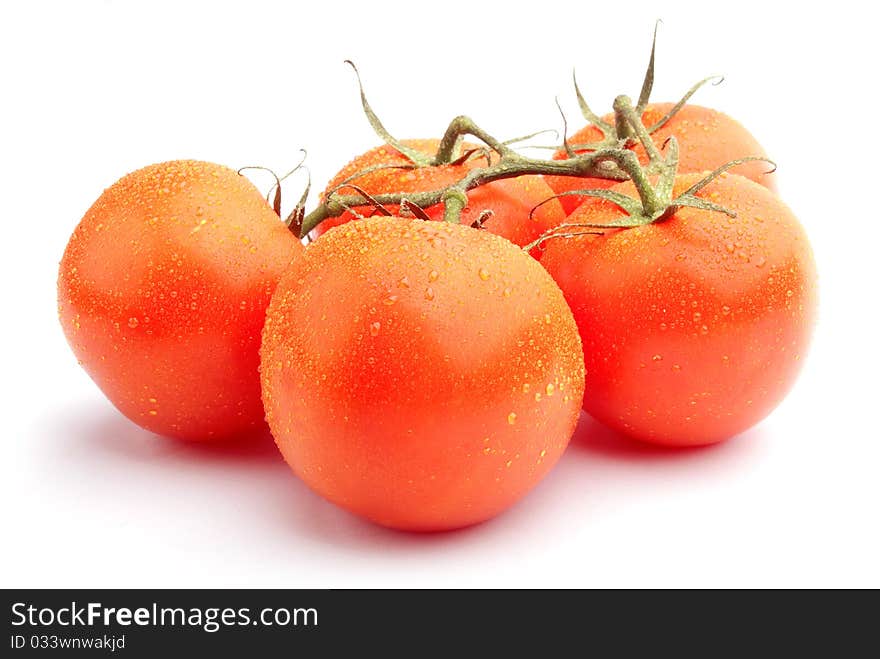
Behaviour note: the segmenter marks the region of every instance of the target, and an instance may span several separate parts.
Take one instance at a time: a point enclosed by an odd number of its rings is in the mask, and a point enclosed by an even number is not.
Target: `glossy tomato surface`
[[[511,243],[495,235],[459,225],[392,218],[370,218],[335,228],[316,241],[282,278],[268,311],[261,355],[263,394],[269,424],[283,455],[296,474],[326,499],[380,524],[407,530],[443,530],[474,524],[502,512],[540,481],[562,454],[576,425],[583,392],[583,359],[577,328],[561,292],[540,264]]]
[[[462,213],[461,223],[470,226],[486,211],[490,214],[483,224],[484,228],[522,246],[534,241],[546,231],[560,224],[566,218],[562,205],[557,199],[544,204],[531,213],[533,209],[552,197],[554,193],[541,176],[534,175],[498,180],[475,188],[468,192],[468,204]],[[484,167],[488,164],[486,158],[476,154],[461,164],[412,168],[409,160],[390,145],[383,145],[356,157],[330,180],[323,197],[348,181],[360,187],[371,195],[387,193],[414,193],[441,189],[458,182],[473,168]],[[316,228],[312,235],[319,236],[333,226],[337,226],[356,218],[352,213],[347,212],[340,216],[327,220]],[[439,144],[439,140],[403,140],[404,144],[427,154],[435,153]],[[437,204],[424,210],[431,219],[438,220],[443,218],[443,204]],[[369,206],[356,208],[363,215],[370,215],[374,210]],[[356,190],[342,187],[339,194],[356,195]],[[475,146],[466,144],[462,148],[465,152]],[[396,212],[398,208],[392,205],[388,209]]]
[[[656,443],[682,446],[712,443],[734,436],[761,420],[780,403],[795,381],[809,345],[817,304],[816,269],[811,249],[801,224],[774,193],[742,176],[724,174],[698,194],[736,212],[737,217],[684,207],[666,221],[631,229],[610,230],[605,235],[550,239],[541,261],[565,293],[579,327],[584,346],[586,377],[584,409],[603,423],[636,438]],[[620,218],[621,210],[606,202],[594,200],[580,206],[569,221],[604,224]],[[694,174],[680,176],[675,185],[677,195],[702,177]],[[614,189],[631,194],[634,188],[628,182]]]
[[[265,311],[281,273],[303,248],[248,180],[226,167],[198,161],[173,161],[145,167],[122,178],[103,193],[76,227],[61,261],[58,282],[59,315],[66,337],[81,365],[120,411],[135,423],[162,435],[197,440],[234,437],[264,427],[258,371],[258,352]]]
[[[751,156],[766,157],[766,152],[753,136],[739,122],[719,111],[701,106],[688,104],[682,107],[671,119],[652,134],[655,144],[660,148],[671,135],[679,142],[679,159],[678,172],[685,173],[711,171],[733,160]],[[545,176],[545,180],[556,194],[583,188],[607,188],[616,185],[616,181],[603,179],[551,176]],[[768,172],[773,168],[768,164],[757,160],[739,166],[736,172],[775,191],[775,176]],[[643,123],[649,128],[667,114],[674,104],[670,103],[648,104],[642,116]],[[571,145],[595,143],[603,139],[602,132],[594,126],[588,125],[568,138]],[[585,198],[570,195],[559,197],[566,213],[570,214]],[[638,143],[632,147],[643,165],[649,161],[642,145]],[[563,149],[554,154],[554,159],[561,160],[567,157]],[[609,114],[602,118],[607,122],[614,123],[614,114]]]

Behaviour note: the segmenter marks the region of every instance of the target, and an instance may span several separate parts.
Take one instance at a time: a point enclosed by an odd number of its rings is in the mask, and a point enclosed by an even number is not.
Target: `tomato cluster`
[[[817,303],[815,264],[802,226],[775,193],[764,163],[747,162],[739,173],[708,173],[734,159],[764,154],[745,128],[719,112],[688,105],[661,122],[673,104],[638,107],[636,125],[658,125],[651,142],[622,138],[611,155],[619,162],[639,161],[608,176],[590,160],[607,136],[589,124],[549,161],[514,160],[505,146],[456,143],[456,158],[437,160],[441,139],[392,141],[353,159],[328,184],[322,196],[323,223],[303,228],[310,238],[307,248],[241,173],[202,161],[171,161],[129,173],[102,194],[75,229],[59,267],[58,292],[60,323],[79,362],[118,409],[132,421],[159,434],[189,440],[216,440],[254,436],[267,424],[291,469],[315,491],[340,506],[388,527],[415,530],[448,530],[490,519],[527,493],[563,455],[582,410],[634,439],[672,446],[704,445],[732,437],[763,419],[791,389],[808,346]],[[646,185],[666,200],[657,212],[632,212]],[[655,147],[671,140],[677,152],[662,168]],[[521,171],[474,178],[507,161]],[[445,190],[422,207],[408,202],[408,197]],[[449,198],[457,191],[462,210],[449,222]],[[565,168],[584,164],[586,174],[574,175]]]

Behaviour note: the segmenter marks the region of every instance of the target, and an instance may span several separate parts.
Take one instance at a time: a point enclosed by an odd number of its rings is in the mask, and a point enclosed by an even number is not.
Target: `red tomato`
[[[766,157],[764,149],[742,125],[722,112],[695,105],[685,105],[665,124],[651,135],[659,147],[671,136],[676,137],[680,148],[678,171],[682,173],[692,173],[713,170],[731,161],[748,156]],[[555,194],[578,189],[595,188],[607,189],[615,185],[616,181],[604,179],[552,176],[544,176],[546,181]],[[738,173],[775,191],[775,176],[768,174],[768,166],[763,161],[747,162],[737,168]],[[649,128],[663,117],[673,107],[672,103],[648,104],[642,116],[643,123]],[[571,145],[593,143],[602,140],[602,132],[593,125],[588,125],[570,137],[568,141]],[[565,196],[559,198],[568,215],[585,199],[577,196]],[[632,147],[643,164],[648,163],[648,157],[640,143]],[[561,160],[567,158],[565,150],[559,150],[553,155],[554,159]],[[602,118],[607,122],[614,123],[614,114],[609,114]]]
[[[746,430],[770,413],[789,391],[801,366],[813,328],[817,299],[815,264],[807,238],[792,212],[769,190],[738,175],[724,175],[697,194],[738,213],[736,218],[694,208],[681,208],[670,219],[642,227],[607,231],[604,235],[549,239],[542,262],[563,290],[580,329],[585,354],[586,384],[584,409],[605,424],[634,437],[654,443],[685,446],[717,442]],[[591,199],[576,210],[569,221],[603,224],[619,219],[622,211],[608,203]],[[680,194],[703,175],[678,176],[674,190]],[[613,189],[633,195],[633,186],[627,182]]]
[[[287,462],[305,483],[328,500],[382,525],[408,530],[443,530],[485,521],[511,505],[542,479],[564,451],[577,422],[583,391],[583,359],[576,325],[558,287],[539,264],[514,245],[490,233],[447,223],[372,217],[338,227],[318,239],[282,278],[268,310],[261,354],[263,394],[269,425]]]
[[[472,225],[484,211],[491,211],[491,216],[483,223],[483,228],[521,246],[532,242],[545,232],[561,223],[566,218],[561,203],[554,199],[538,208],[530,218],[531,210],[554,195],[541,176],[534,175],[495,181],[478,187],[468,192],[468,205],[462,213],[461,224]],[[459,181],[473,168],[487,166],[486,158],[475,155],[462,164],[408,169],[380,169],[355,178],[351,182],[373,195],[385,193],[408,193],[430,191],[444,188]],[[382,165],[406,166],[411,164],[407,158],[391,146],[383,145],[355,158],[330,181],[323,196],[366,169]],[[347,212],[338,217],[325,220],[316,228],[313,235],[317,237],[330,228],[352,220],[355,216]],[[439,140],[402,140],[404,144],[425,153],[435,153],[439,144]],[[443,204],[437,204],[424,210],[431,219],[438,220],[443,218]],[[362,215],[370,215],[373,209],[369,206],[357,208]],[[356,195],[354,189],[342,188],[339,194]],[[397,206],[389,206],[389,211],[398,212]],[[473,145],[464,145],[463,149],[473,148]]]
[[[106,190],[85,215],[71,237],[60,265],[58,284],[59,318],[77,359],[114,405],[132,421],[156,433],[187,439],[227,438],[264,427],[258,371],[258,347],[266,308],[283,269],[304,249],[269,207],[260,193],[247,179],[222,166],[196,161],[176,161],[153,165],[127,175]]]

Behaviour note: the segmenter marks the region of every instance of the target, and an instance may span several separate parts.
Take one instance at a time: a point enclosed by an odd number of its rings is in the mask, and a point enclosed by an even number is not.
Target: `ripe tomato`
[[[629,435],[654,443],[683,446],[713,443],[740,433],[765,417],[784,397],[796,378],[811,335],[817,303],[815,263],[804,231],[790,210],[772,192],[742,176],[725,174],[697,194],[738,213],[736,218],[704,210],[681,208],[668,220],[636,228],[606,231],[605,235],[549,239],[541,262],[561,287],[578,323],[584,346],[586,374],[584,409],[602,422]],[[610,203],[591,199],[577,209],[569,221],[603,224],[620,218],[622,212]],[[675,195],[685,190],[702,176],[691,174],[677,177]],[[633,195],[631,183],[613,189]]]
[[[326,499],[382,525],[409,530],[443,530],[477,523],[496,515],[524,495],[548,472],[564,450],[577,423],[583,390],[583,359],[576,325],[558,287],[538,262],[510,243],[490,233],[447,223],[379,217],[351,222],[318,238],[282,278],[268,310],[261,354],[263,394],[268,421],[279,448],[296,474]]]
[[[495,181],[478,187],[468,192],[468,205],[462,213],[461,224],[472,225],[485,210],[493,214],[483,223],[483,228],[521,246],[528,244],[545,232],[561,223],[566,218],[561,204],[556,199],[539,207],[530,218],[531,210],[555,194],[540,176],[535,175]],[[462,164],[408,169],[380,169],[355,178],[352,182],[370,194],[423,192],[441,189],[459,181],[473,168],[487,166],[486,159],[476,154]],[[356,157],[331,180],[324,192],[324,197],[348,179],[369,168],[384,165],[406,166],[411,164],[407,158],[390,145],[383,145]],[[356,217],[347,212],[340,216],[323,221],[312,234],[317,237],[332,227],[345,223]],[[440,141],[435,140],[403,140],[404,144],[425,153],[435,153]],[[424,210],[431,219],[438,220],[443,218],[443,204],[437,204]],[[362,215],[370,215],[373,209],[369,206],[357,208]],[[342,188],[339,194],[356,195],[355,190]],[[396,213],[398,208],[390,205],[389,210]],[[473,145],[464,145],[463,149],[473,148]]]
[[[750,133],[738,122],[721,112],[696,105],[685,105],[666,123],[651,135],[659,147],[671,136],[677,137],[680,149],[678,171],[684,173],[711,171],[731,161],[748,156],[766,156],[765,151]],[[544,176],[551,189],[557,194],[572,190],[588,188],[608,189],[619,182],[603,179],[554,176]],[[775,191],[775,177],[768,173],[767,163],[756,161],[745,163],[737,168],[738,173]],[[673,107],[672,103],[648,104],[642,116],[643,123],[649,128],[663,117]],[[593,143],[602,140],[602,132],[593,125],[588,125],[570,137],[568,141],[571,145]],[[568,215],[585,199],[577,196],[565,196],[559,199]],[[644,165],[649,161],[640,143],[632,147]],[[558,150],[552,158],[559,160],[566,159],[566,151]],[[615,115],[609,114],[602,118],[613,124]]]
[[[78,360],[114,405],[132,421],[158,434],[196,440],[236,436],[264,425],[258,377],[258,351],[265,310],[282,271],[304,249],[269,207],[260,193],[247,179],[222,166],[196,161],[176,161],[153,165],[127,175],[106,190],[84,216],[69,241],[60,266],[58,285],[59,315],[65,334]]]

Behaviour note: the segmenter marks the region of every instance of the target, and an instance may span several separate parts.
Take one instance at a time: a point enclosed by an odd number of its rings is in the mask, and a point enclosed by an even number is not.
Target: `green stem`
[[[622,95],[614,99],[613,108],[615,115],[615,120],[618,125],[625,124],[631,137],[637,137],[645,149],[652,164],[664,161],[662,155],[654,143],[649,133],[642,122],[641,118],[639,114],[632,105],[631,99],[628,96]]]
[[[479,127],[473,120],[466,116],[460,115],[451,121],[439,145],[437,153],[433,160],[434,165],[448,164],[454,161],[458,156],[457,149],[462,137],[469,135],[475,137],[480,140],[502,157],[516,154],[508,145],[498,140]]]
[[[467,202],[465,193],[474,188],[496,180],[536,174],[599,178],[623,181],[634,175],[639,176],[639,163],[632,152],[624,149],[606,149],[584,154],[565,160],[549,160],[528,158],[499,143],[501,153],[498,161],[486,167],[471,169],[457,184],[436,190],[414,193],[392,193],[372,195],[375,202],[384,205],[398,205],[404,199],[423,208],[427,208],[441,202],[448,202],[453,208],[446,208],[445,219],[456,221]],[[300,236],[306,235],[323,220],[340,215],[349,207],[363,206],[365,202],[362,196],[333,195],[303,217]],[[491,138],[468,119],[456,118],[457,127],[447,131],[447,137],[465,128],[468,135]],[[616,163],[617,167],[608,167],[609,161]],[[495,146],[489,144],[494,150],[499,151]]]

